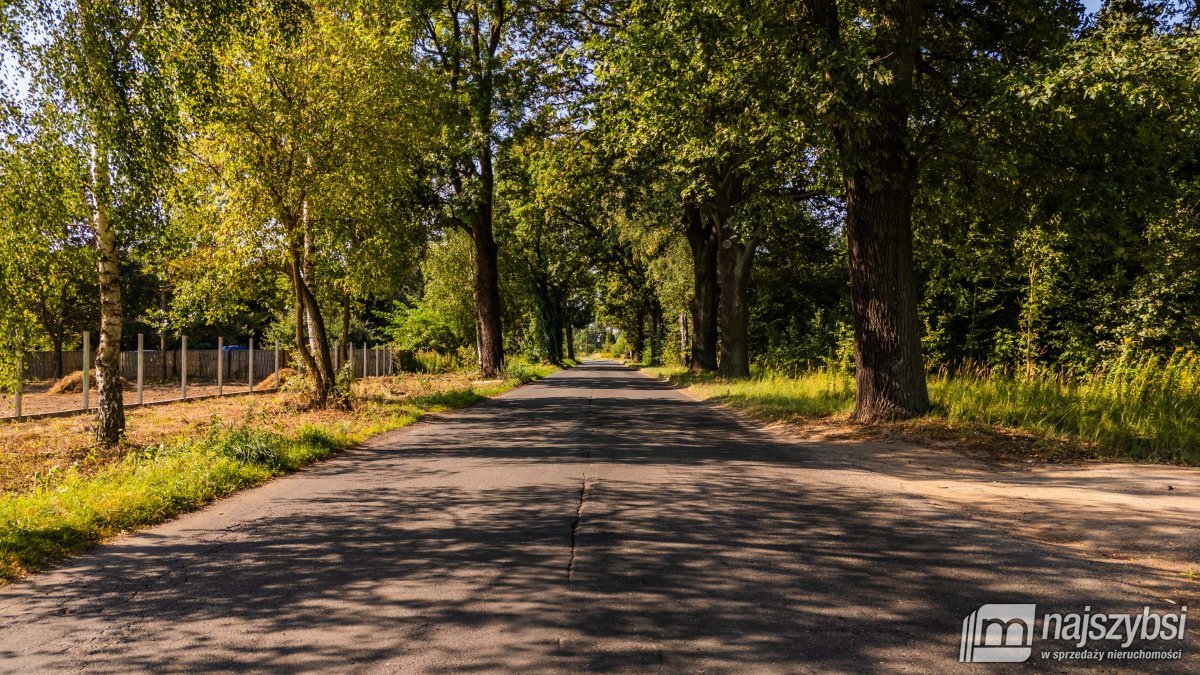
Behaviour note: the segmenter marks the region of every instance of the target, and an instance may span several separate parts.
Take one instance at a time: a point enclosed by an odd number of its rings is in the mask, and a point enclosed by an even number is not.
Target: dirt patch
[[[268,376],[263,380],[255,385],[254,391],[268,391],[276,388],[277,386],[282,387],[289,380],[295,378],[298,374],[296,370],[292,368],[284,368],[278,371],[278,386],[274,374]]]
[[[76,394],[81,394],[83,390],[83,371],[76,371],[65,376],[51,385],[47,392],[51,395]],[[96,374],[94,370],[89,374],[89,390],[96,390]],[[119,380],[123,388],[129,388],[130,382],[122,377]]]

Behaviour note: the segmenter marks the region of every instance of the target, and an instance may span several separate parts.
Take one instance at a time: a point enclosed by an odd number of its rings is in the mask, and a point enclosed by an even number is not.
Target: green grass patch
[[[84,551],[105,539],[171,518],[243,488],[257,485],[357,444],[374,435],[411,424],[427,413],[463,408],[554,371],[551,367],[519,364],[505,380],[396,400],[377,396],[361,401],[354,411],[283,434],[260,428],[252,418],[234,426],[214,419],[208,432],[197,437],[184,437],[132,449],[119,460],[88,476],[71,469],[46,477],[30,490],[0,494],[0,580],[10,580]]]
[[[1105,459],[1200,465],[1200,362],[1190,353],[1178,352],[1169,359],[1125,356],[1101,369],[1082,375],[1042,372],[1027,376],[981,370],[932,376],[928,382],[934,411],[921,422],[1016,432],[1076,448],[1073,454]],[[645,368],[646,372],[688,389],[700,397],[722,403],[769,421],[799,421],[847,415],[853,410],[854,384],[852,375],[842,371],[819,370],[795,375],[758,371],[749,379],[732,380],[688,373],[678,368]]]

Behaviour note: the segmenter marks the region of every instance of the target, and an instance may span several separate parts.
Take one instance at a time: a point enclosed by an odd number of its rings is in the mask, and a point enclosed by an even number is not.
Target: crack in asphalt
[[[592,488],[592,482],[588,480],[586,476],[582,479],[579,494],[579,498],[575,518],[572,524],[570,534],[570,552],[567,570],[567,578],[568,582],[572,581],[574,572],[577,547],[577,543],[578,531],[584,509]]]

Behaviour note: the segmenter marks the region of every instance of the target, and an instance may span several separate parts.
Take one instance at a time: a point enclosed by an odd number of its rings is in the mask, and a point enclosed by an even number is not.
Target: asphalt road
[[[785,440],[632,371],[611,364],[589,363],[471,408],[396,431],[308,470],[218,502],[209,508],[112,543],[46,574],[0,589],[0,671],[448,671],[569,672],[591,670],[642,672],[937,672],[1024,667],[1049,672],[1083,666],[1078,662],[1040,663],[1040,649],[1067,647],[1039,639],[1031,660],[1020,666],[963,666],[958,663],[962,619],[984,603],[1037,603],[1039,612],[1171,610],[1153,572],[1045,547],[1006,534],[1002,523],[890,489],[885,474],[819,444]],[[1133,670],[1195,671],[1196,634],[1190,625],[1180,661],[1126,663]]]

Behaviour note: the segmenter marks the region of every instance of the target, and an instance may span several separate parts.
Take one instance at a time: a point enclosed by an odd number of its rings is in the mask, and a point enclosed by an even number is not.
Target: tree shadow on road
[[[97,550],[31,586],[20,583],[0,593],[0,631],[54,623],[35,655],[45,667],[102,670],[382,670],[556,672],[589,670],[750,671],[930,671],[956,668],[961,620],[984,603],[1037,602],[1040,610],[1130,612],[1156,600],[1128,582],[1126,567],[1027,545],[951,509],[829,481],[799,482],[773,470],[785,462],[819,472],[846,466],[782,444],[700,404],[678,398],[638,397],[663,385],[638,377],[636,387],[597,387],[578,374],[547,380],[541,393],[531,388],[384,438],[291,479],[299,488],[265,501],[262,512],[217,529],[201,515]],[[323,491],[322,480],[358,478],[354,487]],[[90,647],[71,636],[71,628],[104,636]],[[0,660],[31,655],[5,640]],[[492,480],[463,479],[481,466],[494,474]]]

